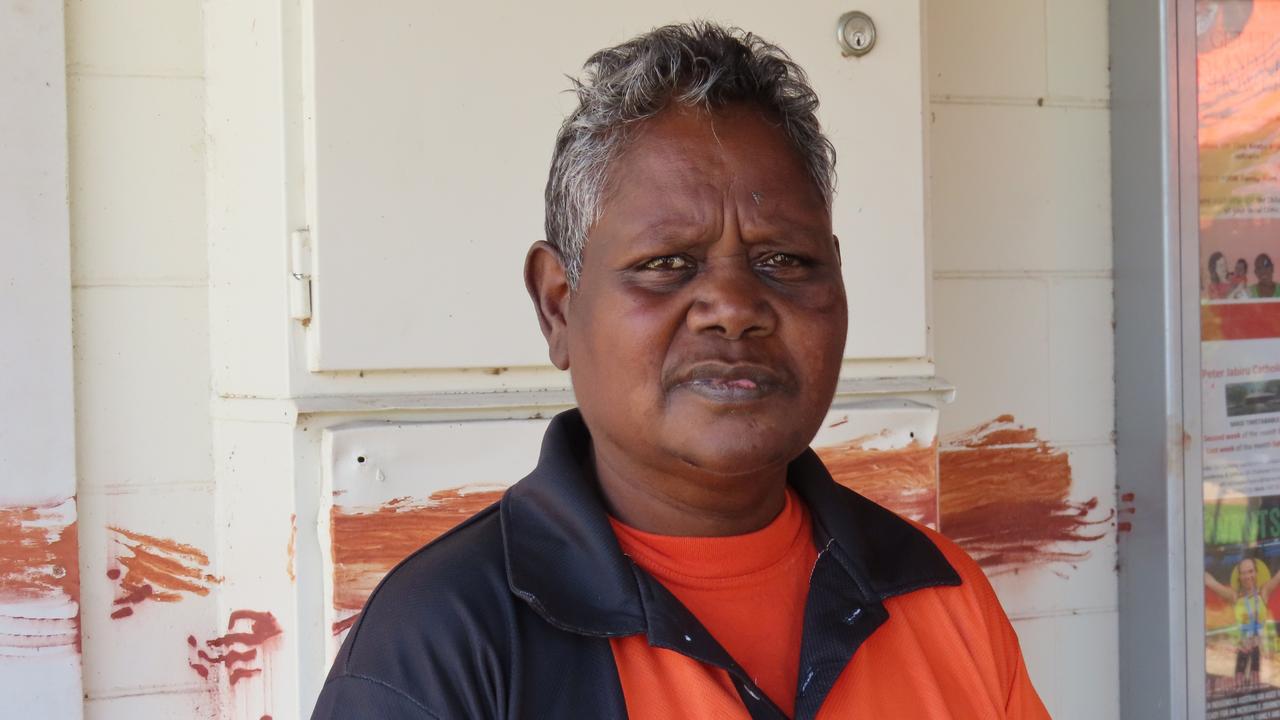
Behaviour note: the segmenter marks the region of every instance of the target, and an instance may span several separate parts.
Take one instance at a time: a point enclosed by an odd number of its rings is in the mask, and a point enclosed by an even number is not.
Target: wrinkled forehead
[[[601,214],[607,214],[611,205],[625,205],[641,200],[677,213],[690,200],[705,200],[733,190],[762,208],[769,199],[776,208],[781,200],[796,212],[829,215],[824,196],[810,174],[805,159],[775,119],[753,105],[733,104],[711,109],[701,106],[674,105],[634,127],[622,152],[609,165]]]

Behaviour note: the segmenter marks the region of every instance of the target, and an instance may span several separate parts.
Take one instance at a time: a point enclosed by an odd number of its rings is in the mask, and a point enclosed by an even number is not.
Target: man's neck
[[[786,467],[767,468],[755,473],[729,477],[710,474],[689,467],[685,473],[673,472],[671,468],[658,469],[641,465],[608,447],[593,442],[592,455],[599,484],[610,513],[619,521],[638,530],[655,534],[705,537],[739,535],[759,530],[775,518],[785,505]]]

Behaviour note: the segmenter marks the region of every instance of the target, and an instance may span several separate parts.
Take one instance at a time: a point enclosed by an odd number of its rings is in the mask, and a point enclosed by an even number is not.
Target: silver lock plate
[[[876,29],[872,20],[866,13],[859,11],[851,11],[840,16],[837,25],[837,40],[841,47],[843,55],[858,57],[865,55],[874,47],[876,40]]]

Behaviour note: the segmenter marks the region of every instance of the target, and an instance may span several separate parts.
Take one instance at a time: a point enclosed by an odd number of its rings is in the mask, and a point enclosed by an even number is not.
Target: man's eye
[[[775,253],[762,259],[759,264],[772,268],[785,268],[798,267],[804,264],[799,257],[785,253]]]
[[[673,255],[654,258],[642,264],[642,269],[649,270],[669,271],[674,270],[686,270],[692,267],[692,264],[687,257]]]

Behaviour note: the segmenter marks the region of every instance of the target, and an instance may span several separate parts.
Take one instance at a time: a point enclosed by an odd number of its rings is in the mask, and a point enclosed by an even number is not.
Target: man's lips
[[[742,402],[758,399],[781,389],[785,385],[783,375],[763,365],[711,361],[694,364],[678,373],[670,385],[671,389],[686,389],[705,398],[721,402]]]

